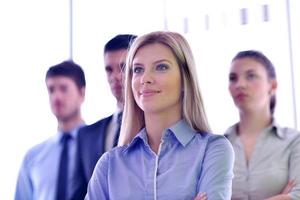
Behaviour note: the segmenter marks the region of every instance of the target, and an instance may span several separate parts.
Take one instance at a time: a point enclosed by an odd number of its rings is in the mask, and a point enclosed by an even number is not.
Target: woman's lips
[[[148,90],[143,90],[139,92],[140,95],[144,97],[147,97],[155,95],[161,92],[157,90],[147,89]]]

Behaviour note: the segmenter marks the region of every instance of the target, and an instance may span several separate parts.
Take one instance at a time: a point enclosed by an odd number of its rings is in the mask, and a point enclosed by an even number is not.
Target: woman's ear
[[[278,85],[277,80],[276,79],[272,79],[271,82],[271,87],[269,93],[269,94],[273,96],[274,95],[275,95]]]

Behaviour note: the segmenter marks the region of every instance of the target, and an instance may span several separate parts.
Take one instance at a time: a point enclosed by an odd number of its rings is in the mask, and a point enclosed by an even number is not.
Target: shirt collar
[[[120,110],[116,112],[112,115],[113,117],[113,121],[114,123],[118,123],[119,118],[118,120],[118,118],[121,113],[121,117],[123,113],[122,114],[122,110]]]
[[[70,131],[70,135],[72,139],[76,139],[78,134],[78,130],[82,127],[86,125],[83,123],[79,125]],[[62,138],[65,133],[63,130],[59,129],[58,130],[58,131],[56,135],[55,141],[59,142],[59,140],[60,142]]]
[[[146,130],[144,127],[142,130],[141,128],[141,132],[140,130],[136,136],[135,136],[131,142],[126,148],[126,149],[130,149],[131,148],[137,143],[140,141],[141,141],[145,144],[148,144],[148,140]]]
[[[231,138],[236,138],[237,136],[237,131],[238,123],[237,123],[233,125],[226,130],[224,134],[226,136],[224,137]]]
[[[189,127],[185,120],[181,120],[176,123],[164,131],[162,138],[163,140],[173,134],[178,141],[181,145],[186,146],[192,139],[195,136],[196,132]],[[148,145],[148,140],[146,130],[144,127],[133,139],[131,143],[124,149],[125,151],[128,150],[133,147],[137,143],[140,141],[144,143],[146,145]]]
[[[172,132],[179,142],[184,146],[186,146],[192,139],[195,136],[196,132],[192,129],[190,127],[185,120],[180,120],[180,121],[170,127],[169,130],[172,131]]]
[[[283,130],[280,125],[279,125],[275,119],[273,119],[271,125],[271,127],[269,127],[274,129],[274,133],[280,138],[283,139],[287,138],[284,136],[286,136],[284,132],[283,131]]]
[[[119,113],[123,112],[123,110],[117,107],[114,113],[113,114],[113,118],[117,119],[117,117],[119,114]]]
[[[263,132],[268,132],[274,134],[278,137],[282,139],[286,138],[285,137],[285,135],[281,128],[274,118],[273,117],[271,124],[263,130],[265,131]],[[237,131],[238,123],[235,124],[227,129],[224,135],[229,138],[236,138],[237,136]]]

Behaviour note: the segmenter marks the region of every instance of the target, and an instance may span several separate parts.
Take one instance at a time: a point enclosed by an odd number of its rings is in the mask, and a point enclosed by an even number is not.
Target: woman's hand
[[[281,194],[268,198],[267,200],[290,200],[290,196],[289,198],[288,194],[293,188],[296,184],[297,183],[293,180],[289,181],[282,191]]]
[[[207,200],[207,198],[206,193],[198,193],[196,197],[195,196],[194,200]]]
[[[292,181],[289,181],[287,185],[285,187],[281,193],[282,194],[288,194],[293,188],[296,184],[295,180],[290,180]]]

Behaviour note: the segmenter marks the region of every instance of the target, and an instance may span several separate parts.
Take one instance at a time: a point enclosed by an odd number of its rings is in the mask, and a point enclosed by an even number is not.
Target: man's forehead
[[[124,57],[126,56],[128,52],[127,49],[120,49],[118,50],[108,51],[104,54],[104,58],[111,58],[109,57],[113,58],[116,57],[114,58],[119,57]]]
[[[48,85],[52,84],[50,85],[57,84],[70,84],[74,83],[75,85],[75,81],[70,77],[66,76],[55,76],[51,77],[48,77],[46,80],[46,84]]]

